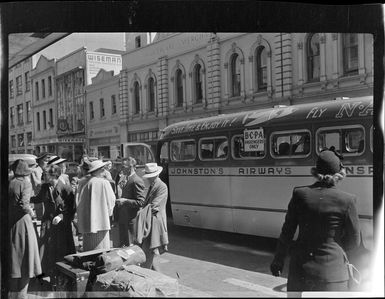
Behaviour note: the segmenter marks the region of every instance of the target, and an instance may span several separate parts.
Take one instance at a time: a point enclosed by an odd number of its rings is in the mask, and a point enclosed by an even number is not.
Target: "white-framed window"
[[[31,87],[31,85],[30,72],[28,71],[26,72],[25,73],[25,89],[26,93],[28,91],[30,91]]]
[[[10,126],[13,127],[15,126],[15,107],[10,107]]]
[[[270,152],[272,157],[280,159],[281,158],[301,158],[306,157],[310,155],[311,149],[311,135],[310,131],[306,130],[294,130],[292,131],[277,131],[272,133],[270,137]]]
[[[133,92],[134,100],[134,114],[139,114],[140,112],[140,88],[139,83],[140,82],[136,81],[134,83],[133,89],[134,88]]]
[[[18,125],[23,125],[23,104],[19,104],[18,106],[17,104],[17,113],[18,121]]]
[[[102,97],[99,101],[100,101],[100,116],[101,118],[105,117],[105,113],[104,100]]]
[[[342,44],[343,66],[343,74],[346,75],[357,75],[358,73],[359,62],[358,49],[358,34],[350,33],[346,33],[342,35]]]
[[[90,118],[91,120],[94,119],[94,111],[93,102],[91,102],[93,101],[89,102],[89,106]]]
[[[37,122],[36,120],[37,126],[37,130],[40,131],[41,130],[40,121],[40,112],[37,112],[36,115]]]
[[[26,106],[27,116],[26,114],[27,119],[26,119],[28,124],[29,123],[32,121],[31,114],[31,103],[29,100],[27,103],[26,101]]]
[[[365,130],[363,126],[359,125],[352,126],[332,127],[325,127],[318,129],[316,133],[317,147],[317,153],[319,153],[325,149],[329,149],[333,146],[336,151],[345,156],[355,156],[363,154],[365,150],[366,142]]]
[[[113,115],[117,113],[117,108],[116,97],[117,96],[113,95],[111,97],[111,110]]]
[[[176,91],[176,107],[182,107],[183,105],[184,100],[183,91],[183,76],[181,68],[176,71],[175,77]]]
[[[202,138],[200,139],[198,144],[199,152],[199,157],[202,161],[209,160],[225,160],[228,158],[229,154],[229,150],[228,141],[227,137],[223,136],[217,136],[213,137],[208,137]]]
[[[183,140],[174,140],[170,142],[170,150],[171,160],[174,161],[191,161],[195,160],[196,156],[196,143],[194,139],[185,139]]]
[[[155,109],[155,81],[153,77],[150,77],[148,80],[148,110],[149,112],[153,112]]]
[[[47,128],[47,119],[46,112],[44,109],[43,114],[43,129],[46,130]]]
[[[45,90],[46,92],[45,87],[45,79],[42,79],[41,82],[42,96],[43,100],[46,96],[46,93]]]
[[[50,75],[48,78],[48,96],[52,96],[52,78]]]
[[[255,67],[256,65],[256,82],[257,90],[259,91],[266,90],[267,88],[267,51],[265,47],[263,46],[259,46],[256,50],[255,56],[256,60]]]
[[[38,82],[35,82],[35,93],[36,99],[38,102],[39,98],[39,86]]]
[[[21,76],[17,76],[16,79],[16,91],[17,95],[21,95],[23,93],[22,88],[22,76],[20,75]]]
[[[14,89],[13,80],[10,80],[9,83],[9,94],[10,98],[14,98]]]
[[[241,67],[239,54],[235,53],[231,55],[230,62],[230,76],[231,96],[233,97],[240,96],[241,86]]]
[[[198,104],[201,103],[202,103],[203,97],[203,88],[201,70],[202,68],[200,64],[198,63],[194,66],[193,72],[193,76],[194,96],[194,103]]]
[[[246,151],[245,148],[244,135],[242,134],[237,134],[239,135],[234,135],[232,138],[231,145],[232,151],[231,149],[233,159],[239,160],[250,159],[260,159],[264,157],[265,156],[266,148],[266,141],[264,147],[265,147],[263,151]]]

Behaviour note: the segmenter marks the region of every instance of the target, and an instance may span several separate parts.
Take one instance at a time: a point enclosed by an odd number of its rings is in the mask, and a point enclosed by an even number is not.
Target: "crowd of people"
[[[136,173],[136,160],[132,157],[123,157],[121,167],[115,175],[111,174],[112,163],[97,159],[92,161],[87,156],[83,157],[76,176],[70,179],[66,171],[66,159],[42,153],[36,160],[36,164],[32,166],[22,159],[17,160],[10,166],[13,173],[9,183],[10,215],[10,273],[9,296],[16,298],[26,298],[30,279],[34,278],[41,279],[48,277],[51,284],[55,285],[55,263],[63,260],[64,256],[76,253],[74,236],[79,233],[82,238],[82,252],[98,249],[111,250],[110,231],[114,222],[119,226],[120,246],[140,245],[146,256],[146,262],[140,266],[160,271],[155,256],[167,251],[168,240],[166,210],[168,188],[159,178],[162,168],[155,163],[145,164],[145,174],[140,178]],[[35,228],[33,221],[37,217],[32,205],[42,204],[41,226],[39,233]],[[149,187],[147,192],[144,180],[148,180]],[[135,218],[140,224],[134,225]]]
[[[155,257],[167,251],[168,239],[166,209],[168,190],[167,185],[158,177],[163,169],[155,163],[145,164],[145,173],[142,178],[136,174],[136,160],[131,157],[123,158],[121,167],[114,176],[110,172],[112,163],[84,158],[79,166],[79,175],[71,180],[66,173],[65,159],[44,154],[37,158],[37,165],[31,169],[25,161],[17,160],[12,166],[13,176],[9,185],[10,209],[10,281],[10,290],[21,298],[25,297],[30,278],[47,276],[54,280],[55,263],[62,260],[64,256],[76,252],[72,225],[76,225],[76,231],[83,236],[83,251],[98,249],[110,249],[111,245],[110,233],[112,220],[119,226],[120,246],[141,245],[147,260],[140,266],[159,271],[159,263]],[[287,291],[293,292],[310,291],[348,291],[350,278],[346,252],[358,247],[361,239],[359,221],[356,206],[356,196],[339,190],[337,185],[346,175],[341,156],[332,148],[321,151],[311,172],[316,181],[313,185],[294,188],[273,260],[270,269],[274,276],[281,276],[285,259],[290,249],[291,255],[288,278]],[[37,236],[32,221],[36,216],[30,203],[42,203],[44,207],[41,222],[41,233]],[[293,246],[293,239],[297,229],[299,229],[298,237]],[[143,179],[148,181],[147,192]]]

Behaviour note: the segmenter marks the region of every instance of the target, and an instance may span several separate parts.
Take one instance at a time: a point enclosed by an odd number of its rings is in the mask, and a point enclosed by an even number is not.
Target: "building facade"
[[[92,84],[86,86],[86,124],[87,143],[89,155],[93,156],[106,158],[114,160],[118,158],[120,149],[120,135],[119,116],[120,112],[119,95],[119,73],[114,76],[114,71],[106,71],[102,68],[97,75],[92,80]]]
[[[32,133],[32,123],[33,118],[32,113],[32,93],[31,74],[33,62],[31,57],[9,69],[9,153],[27,153],[32,154],[34,149],[32,143],[33,138]]]
[[[97,75],[100,69],[111,70],[118,73],[121,69],[121,55],[117,54],[88,51],[85,47],[83,47],[57,60],[56,67],[57,72],[55,80],[56,88],[57,114],[57,129],[58,143],[57,152],[59,156],[64,157],[70,161],[79,161],[87,146],[87,142],[85,116],[85,87],[92,83],[92,78]]]
[[[122,56],[123,64],[119,84],[121,111],[120,115],[121,135],[121,142],[140,141],[155,145],[159,132],[166,126],[179,121],[233,112],[270,107],[328,100],[338,97],[354,97],[368,95],[373,95],[373,37],[369,34],[311,33],[177,33],[171,34],[163,33],[157,35],[152,43],[139,48],[133,46]]]
[[[42,152],[56,153],[58,140],[56,133],[57,128],[56,125],[56,113],[55,88],[54,79],[56,75],[55,66],[55,59],[48,60],[43,54],[39,59],[31,74],[32,94],[33,127],[33,140],[32,144],[34,147],[34,153],[37,155]]]

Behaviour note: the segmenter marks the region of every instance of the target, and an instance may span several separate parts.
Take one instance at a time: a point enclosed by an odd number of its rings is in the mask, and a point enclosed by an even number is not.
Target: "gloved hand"
[[[57,216],[53,218],[52,223],[53,225],[57,225],[62,219],[58,216]]]
[[[270,266],[270,269],[273,276],[279,277],[281,275],[283,268],[283,263],[277,262],[278,261],[273,261]]]

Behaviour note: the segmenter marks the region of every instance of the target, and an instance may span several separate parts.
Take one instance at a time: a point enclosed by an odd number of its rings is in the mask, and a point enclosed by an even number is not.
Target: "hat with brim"
[[[89,171],[91,167],[91,162],[89,162],[85,160],[83,160],[83,162],[78,166],[81,168],[87,171]]]
[[[56,160],[51,163],[51,165],[58,165],[68,160],[66,159],[60,158]]]
[[[36,162],[37,161],[41,160],[47,157],[48,155],[49,154],[45,152],[41,154],[41,155],[36,158]]]
[[[32,173],[32,169],[29,166],[27,161],[20,159],[18,159],[13,163],[12,168],[13,171],[15,176],[27,176],[31,174]]]
[[[56,161],[60,159],[60,157],[55,155],[53,156],[51,156],[48,161],[48,163],[49,165]]]
[[[103,160],[96,160],[90,163],[90,170],[89,168],[88,174],[89,174],[104,167],[107,163],[102,161]]]
[[[149,178],[157,176],[162,172],[163,168],[163,167],[157,165],[157,163],[149,163],[145,164],[145,173],[143,176],[143,178]]]
[[[325,150],[320,153],[316,163],[316,169],[318,173],[325,175],[333,175],[341,170],[341,161],[339,157],[332,151],[328,150]]]

